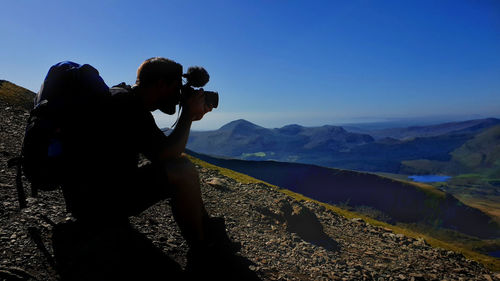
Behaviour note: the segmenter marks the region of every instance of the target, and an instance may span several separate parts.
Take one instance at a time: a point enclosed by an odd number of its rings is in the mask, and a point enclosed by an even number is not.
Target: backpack
[[[69,138],[77,137],[74,127],[85,123],[93,113],[92,106],[100,103],[110,96],[109,89],[95,68],[87,64],[82,65],[69,61],[63,61],[52,66],[49,70],[39,91],[34,100],[35,105],[28,118],[20,155],[11,161],[11,166],[17,166],[17,173],[16,182],[19,200],[22,209],[26,206],[24,191],[22,185],[22,172],[31,184],[32,196],[36,196],[38,190],[50,191],[56,189],[63,183],[67,160],[65,152]]]

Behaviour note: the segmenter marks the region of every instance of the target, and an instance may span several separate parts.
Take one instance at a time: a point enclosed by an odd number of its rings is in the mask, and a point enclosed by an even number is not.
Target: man
[[[225,233],[223,224],[217,224],[208,215],[202,200],[198,173],[195,166],[183,155],[192,122],[202,119],[204,115],[213,109],[205,103],[204,91],[200,89],[182,102],[182,112],[172,133],[166,136],[156,125],[151,112],[158,109],[167,114],[173,115],[181,99],[182,75],[182,66],[173,61],[158,56],[144,61],[138,69],[136,84],[132,87],[126,87],[123,83],[110,89],[112,96],[107,104],[91,109],[96,117],[91,120],[85,120],[76,124],[74,134],[79,136],[70,145],[70,156],[73,167],[68,174],[68,182],[62,187],[68,208],[79,221],[95,224],[121,223],[130,216],[138,214],[160,200],[171,197],[173,215],[191,249],[191,253],[201,252],[208,247],[228,246],[236,250],[239,244],[230,242]],[[138,167],[139,155],[144,155],[151,163]],[[91,136],[80,136],[82,129],[99,132]],[[224,234],[222,239],[216,237],[217,232]]]

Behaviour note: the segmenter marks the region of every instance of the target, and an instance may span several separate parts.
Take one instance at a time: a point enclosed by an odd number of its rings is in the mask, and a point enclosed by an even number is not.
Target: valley
[[[344,127],[327,125],[319,127],[305,127],[295,124],[273,129],[268,129],[242,119],[231,122],[214,131],[192,132],[187,147],[195,152],[217,157],[256,161],[274,161],[317,165],[327,167],[387,175],[391,178],[407,181],[412,181],[407,176],[446,175],[451,177],[448,181],[430,183],[433,187],[451,194],[467,205],[473,206],[494,217],[495,221],[500,221],[500,157],[500,120],[495,118],[480,119],[421,126],[386,128],[351,126]]]
[[[500,249],[500,235],[494,231],[487,235],[483,231],[471,232],[476,226],[459,224],[472,221],[481,222],[483,230],[491,226],[496,230],[500,222],[500,120],[493,118],[481,119],[414,127],[361,129],[335,126],[305,127],[298,125],[289,125],[281,128],[267,129],[244,120],[230,122],[218,130],[206,132],[193,132],[188,144],[192,154],[207,162],[243,173],[323,202],[332,204],[387,222],[423,233],[485,253],[493,252]],[[449,178],[423,183],[414,182],[409,176],[427,177],[431,175],[448,176]]]

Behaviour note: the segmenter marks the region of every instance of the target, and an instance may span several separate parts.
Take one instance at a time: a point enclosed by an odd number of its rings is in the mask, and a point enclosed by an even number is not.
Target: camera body
[[[182,75],[188,81],[181,87],[181,96],[180,105],[183,106],[187,99],[193,95],[197,94],[195,87],[198,88],[203,87],[209,80],[209,75],[207,71],[202,67],[189,67],[187,73]],[[219,98],[218,92],[210,91],[204,91],[205,99],[205,104],[214,108],[218,108]]]
[[[204,91],[205,99],[205,103],[207,106],[211,106],[213,108],[217,108],[218,106],[219,99],[218,92],[210,91]],[[195,89],[191,86],[182,85],[184,86],[181,89],[181,96],[180,105],[183,106],[183,105],[187,99],[193,95],[197,94]]]

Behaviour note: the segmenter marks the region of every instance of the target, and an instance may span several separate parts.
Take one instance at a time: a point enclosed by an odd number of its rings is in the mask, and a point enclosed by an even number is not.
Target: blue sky
[[[211,73],[211,80],[205,88],[219,91],[221,98],[220,107],[195,124],[194,129],[215,129],[232,120],[242,118],[266,127],[277,127],[293,123],[310,126],[351,122],[366,122],[410,118],[461,119],[479,117],[500,116],[500,1],[485,1],[436,0],[402,1],[110,1],[20,1],[3,1],[0,13],[0,28],[2,36],[0,47],[0,77],[37,92],[49,67],[60,60],[70,60],[95,66],[109,86],[122,82],[134,83],[137,66],[145,59],[156,55],[173,59],[187,67],[194,65],[204,66]],[[175,117],[156,115],[160,127],[171,126]]]

